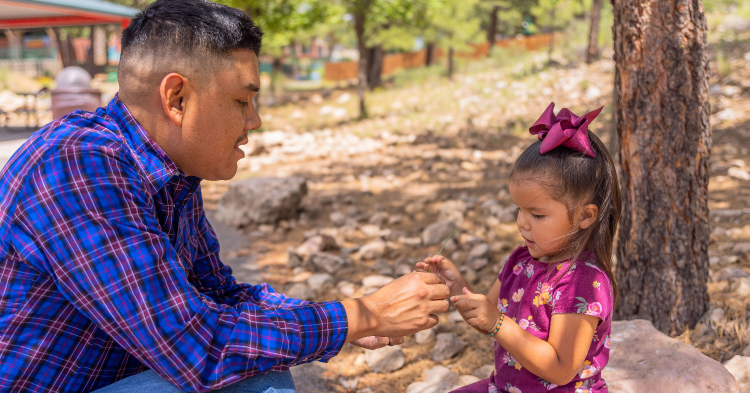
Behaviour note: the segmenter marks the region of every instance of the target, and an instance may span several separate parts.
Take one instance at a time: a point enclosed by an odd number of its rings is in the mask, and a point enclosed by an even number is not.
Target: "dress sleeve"
[[[613,311],[613,292],[610,280],[607,274],[590,258],[582,258],[573,266],[561,265],[559,280],[552,295],[552,313],[576,313],[594,316],[603,321]]]
[[[25,216],[31,217],[15,235],[19,246],[32,241],[43,254],[29,256],[30,263],[53,279],[58,289],[71,304],[138,360],[183,391],[197,392],[217,389],[262,372],[287,369],[292,365],[318,360],[326,360],[337,354],[344,345],[348,328],[346,313],[340,302],[291,305],[264,288],[244,288],[234,283],[230,271],[216,260],[201,278],[203,289],[213,288],[213,293],[204,294],[191,282],[177,252],[159,226],[156,208],[137,170],[126,155],[116,151],[95,148],[72,148],[47,158],[25,191]],[[257,302],[241,302],[245,296],[264,300]],[[215,300],[233,303],[232,307]]]

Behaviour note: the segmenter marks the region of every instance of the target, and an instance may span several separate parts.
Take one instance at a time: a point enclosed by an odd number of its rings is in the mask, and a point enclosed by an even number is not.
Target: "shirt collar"
[[[119,126],[124,140],[132,152],[138,164],[145,174],[148,182],[152,188],[152,194],[156,193],[174,177],[191,185],[196,182],[200,182],[200,179],[186,176],[148,134],[133,116],[116,94],[106,108],[106,112]]]

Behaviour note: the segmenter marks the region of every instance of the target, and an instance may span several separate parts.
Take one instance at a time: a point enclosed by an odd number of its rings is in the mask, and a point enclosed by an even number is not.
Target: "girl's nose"
[[[517,225],[519,229],[519,230],[523,230],[528,231],[530,230],[529,222],[528,221],[525,217],[523,213],[523,212],[518,211],[517,221]]]

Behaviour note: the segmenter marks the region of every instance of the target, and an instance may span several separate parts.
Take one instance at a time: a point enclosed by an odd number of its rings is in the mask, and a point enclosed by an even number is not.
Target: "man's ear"
[[[170,73],[162,79],[160,87],[160,95],[161,101],[165,115],[169,118],[174,126],[181,127],[185,112],[184,100],[186,95],[187,85],[187,79],[181,75],[176,73]]]
[[[588,228],[596,222],[598,216],[599,210],[598,206],[594,204],[586,204],[582,209],[580,214],[579,223],[579,228],[584,230]]]

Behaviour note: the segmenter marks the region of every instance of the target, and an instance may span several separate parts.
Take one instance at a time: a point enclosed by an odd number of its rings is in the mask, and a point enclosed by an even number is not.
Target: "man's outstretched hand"
[[[359,346],[366,349],[373,350],[381,348],[387,345],[401,345],[404,341],[404,337],[389,337],[371,336],[367,336],[351,342],[351,344]]]
[[[393,337],[400,337],[412,334],[437,325],[439,319],[435,314],[448,311],[448,299],[450,291],[439,276],[431,273],[413,272],[393,281],[369,296],[342,302],[346,310],[349,326],[347,342],[353,342],[368,336]]]

